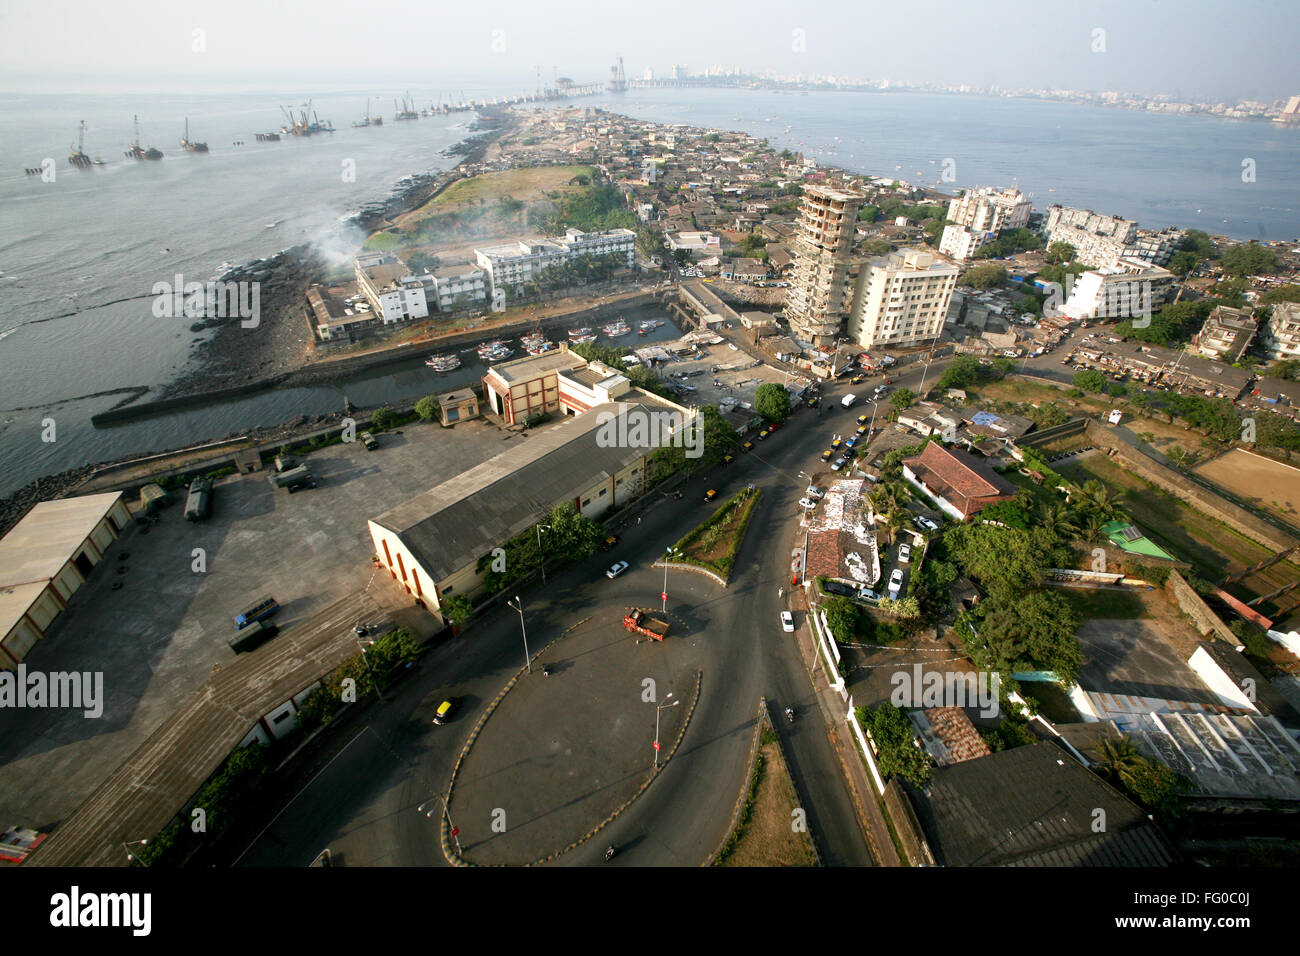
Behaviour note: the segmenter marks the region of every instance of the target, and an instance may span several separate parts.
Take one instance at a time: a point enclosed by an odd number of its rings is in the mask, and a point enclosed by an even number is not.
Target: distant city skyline
[[[1158,2],[1106,0],[1057,9],[1025,0],[988,0],[977,5],[926,0],[876,9],[838,1],[793,7],[770,0],[735,3],[592,6],[579,0],[505,1],[474,6],[377,0],[362,7],[335,2],[264,4],[247,0],[186,4],[139,0],[127,8],[78,0],[43,5],[9,6],[0,12],[0,28],[9,38],[29,38],[11,45],[0,81],[5,87],[34,90],[136,86],[163,89],[282,81],[384,86],[441,77],[533,87],[538,66],[545,84],[557,73],[580,82],[603,81],[620,54],[631,79],[649,69],[662,78],[679,63],[695,74],[715,65],[755,73],[826,75],[909,84],[1133,93],[1182,100],[1271,102],[1300,92],[1300,66],[1293,49],[1300,30],[1300,5],[1271,0]]]

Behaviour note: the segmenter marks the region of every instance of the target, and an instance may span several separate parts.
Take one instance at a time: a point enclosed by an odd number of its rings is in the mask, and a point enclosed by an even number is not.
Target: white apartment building
[[[1279,359],[1300,359],[1300,303],[1286,302],[1274,305],[1272,315],[1265,326],[1261,341],[1270,358]]]
[[[1121,258],[1115,267],[1085,271],[1075,280],[1061,309],[1061,314],[1073,320],[1094,318],[1122,320],[1148,316],[1167,300],[1175,278],[1169,271],[1138,260]]]
[[[375,315],[385,325],[406,320],[424,318],[429,314],[424,285],[420,280],[409,274],[409,270],[393,255],[381,253],[369,253],[355,257],[354,268],[359,286]]]
[[[959,271],[958,267],[939,259],[929,250],[907,248],[867,262],[861,270],[848,323],[848,336],[867,351],[879,345],[901,347],[921,344],[934,338],[942,331]]]
[[[455,308],[484,303],[487,297],[486,274],[484,270],[474,265],[464,265],[441,268],[432,274],[432,287],[438,310],[442,312],[451,311]]]
[[[971,259],[977,250],[995,237],[995,233],[977,232],[963,225],[951,224],[944,227],[938,251],[957,261],[966,261]]]
[[[621,228],[589,233],[573,228],[567,230],[565,236],[555,240],[546,239],[511,243],[475,250],[477,264],[485,271],[491,288],[519,286],[546,269],[572,259],[612,254],[622,255],[628,267],[634,266],[636,234],[631,230]]]
[[[989,186],[972,190],[968,189],[950,202],[947,218],[950,222],[958,224],[980,233],[996,233],[1004,229],[1024,228],[1028,223],[1032,205],[1020,190],[1013,187],[1003,190],[996,190]]]

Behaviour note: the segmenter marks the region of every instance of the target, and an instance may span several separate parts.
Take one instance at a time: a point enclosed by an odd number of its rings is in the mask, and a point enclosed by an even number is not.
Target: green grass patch
[[[726,578],[731,570],[755,505],[761,494],[761,489],[754,488],[741,491],[728,500],[707,519],[679,540],[675,546],[678,554],[673,560],[703,567],[714,571]]]
[[[1143,600],[1137,593],[1117,590],[1062,587],[1054,589],[1085,619],[1098,619],[1129,620],[1143,618],[1148,616]]]

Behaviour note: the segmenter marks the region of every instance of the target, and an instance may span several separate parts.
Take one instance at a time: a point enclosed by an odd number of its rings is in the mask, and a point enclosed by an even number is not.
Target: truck
[[[235,616],[236,630],[243,630],[253,624],[261,621],[274,615],[279,609],[278,603],[271,595],[265,595],[249,605]]]
[[[851,393],[845,395],[842,399],[842,406],[846,408],[853,406],[856,401],[857,396]]]
[[[140,493],[140,503],[141,511],[145,514],[153,514],[169,503],[169,497],[166,491],[157,483],[149,483],[142,487]]]
[[[292,493],[303,487],[315,488],[317,483],[315,477],[307,465],[301,465],[283,472],[271,474],[268,479],[276,488],[285,488]]]
[[[228,640],[228,645],[236,654],[252,650],[276,635],[278,631],[277,625],[265,621],[259,620],[242,629]]]
[[[662,641],[668,632],[669,628],[668,622],[655,617],[648,612],[640,609],[635,609],[624,618],[623,624],[626,629],[639,633],[657,641]]]
[[[210,515],[213,483],[211,479],[201,477],[194,480],[190,485],[184,514],[185,519],[189,521],[200,521],[205,519]]]

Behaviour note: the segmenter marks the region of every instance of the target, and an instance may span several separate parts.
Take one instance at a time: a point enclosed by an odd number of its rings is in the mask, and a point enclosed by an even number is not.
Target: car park
[[[619,561],[609,568],[606,572],[607,579],[615,579],[631,567],[627,561]]]
[[[907,544],[903,544],[900,546],[898,559],[900,563],[910,563],[911,546]]]
[[[794,631],[795,629],[792,615],[790,611],[781,611],[780,616],[783,631],[788,633]]]
[[[900,568],[895,568],[890,577],[888,587],[889,594],[891,598],[897,598],[902,586],[903,576],[903,570]]]

